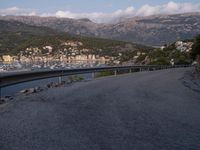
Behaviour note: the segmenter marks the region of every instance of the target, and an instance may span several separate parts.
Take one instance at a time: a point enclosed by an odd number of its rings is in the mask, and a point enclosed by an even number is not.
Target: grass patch
[[[98,77],[96,78],[101,77],[102,77],[114,75],[113,71],[104,71],[96,73],[95,77]]]
[[[84,80],[84,78],[80,76],[74,75],[72,75],[67,78],[72,82],[76,82]]]

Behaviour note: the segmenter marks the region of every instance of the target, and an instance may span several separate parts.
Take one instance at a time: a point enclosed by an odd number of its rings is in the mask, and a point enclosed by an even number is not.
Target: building
[[[3,58],[3,62],[6,63],[12,63],[13,59],[10,55],[3,55],[2,58]]]
[[[189,42],[177,41],[175,44],[177,50],[179,50],[181,52],[190,52],[192,49],[193,42]]]

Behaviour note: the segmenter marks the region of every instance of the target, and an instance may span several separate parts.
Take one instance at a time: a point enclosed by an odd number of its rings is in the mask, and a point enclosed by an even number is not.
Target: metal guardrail
[[[90,68],[74,69],[68,69],[50,70],[39,71],[21,72],[9,74],[1,74],[0,77],[0,88],[16,84],[24,82],[49,78],[58,77],[59,77],[61,81],[61,78],[63,76],[73,75],[80,74],[93,73],[107,71],[114,71],[114,74],[117,75],[117,72],[123,70],[129,70],[129,72],[135,71],[150,70],[156,70],[172,68],[189,67],[192,65],[176,65],[172,66],[156,65],[134,65],[132,66],[123,66],[105,67]]]

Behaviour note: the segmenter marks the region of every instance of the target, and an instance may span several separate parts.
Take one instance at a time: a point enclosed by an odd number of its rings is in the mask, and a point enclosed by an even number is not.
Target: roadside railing
[[[166,65],[135,65],[131,66],[124,66],[104,67],[89,68],[75,69],[65,69],[49,70],[39,71],[21,72],[15,73],[1,74],[0,77],[0,88],[16,84],[24,82],[28,82],[30,81],[43,79],[50,78],[58,77],[60,83],[61,81],[62,83],[62,77],[65,76],[81,74],[92,73],[93,75],[91,76],[95,77],[95,73],[106,71],[113,71],[115,76],[116,75],[117,75],[119,71],[126,70],[130,73],[132,72],[141,71],[149,71],[165,69],[173,68],[190,67],[192,66],[190,65],[173,65],[175,66],[170,65],[164,66]]]

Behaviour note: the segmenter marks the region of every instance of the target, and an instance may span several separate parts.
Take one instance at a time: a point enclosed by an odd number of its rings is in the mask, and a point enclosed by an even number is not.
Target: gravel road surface
[[[0,150],[200,150],[200,93],[191,89],[183,84],[183,77],[186,71],[191,71],[191,68],[183,68],[181,69],[172,69],[149,72],[143,72],[96,79],[88,82],[82,82],[66,87],[50,89],[39,93],[26,96],[18,96],[13,101],[0,106]]]

